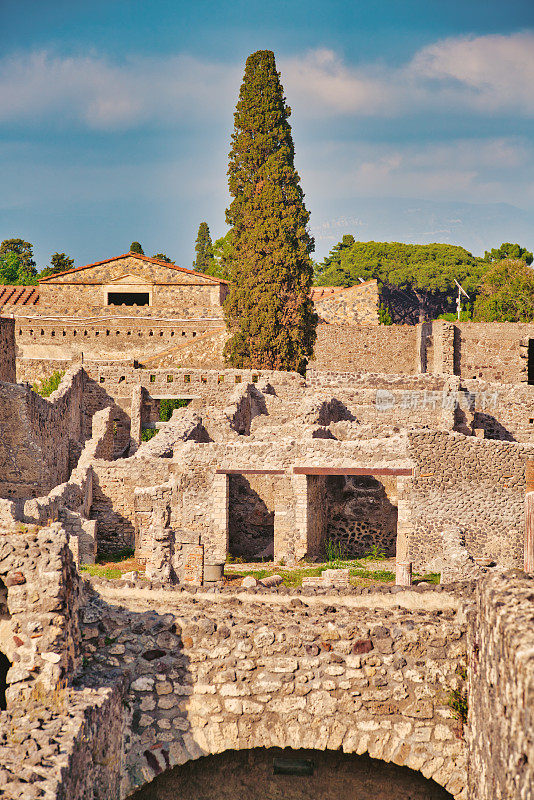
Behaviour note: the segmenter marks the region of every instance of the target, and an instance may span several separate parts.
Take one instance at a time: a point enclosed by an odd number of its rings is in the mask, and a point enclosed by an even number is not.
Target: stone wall
[[[518,567],[522,564],[523,544],[525,476],[526,459],[533,453],[533,445],[484,440],[455,433],[419,430],[409,431],[410,453],[415,465],[410,502],[412,517],[412,532],[409,543],[409,560],[413,561],[415,570],[432,570],[440,573],[446,565],[449,556],[444,547],[444,533],[453,528],[457,529],[471,558],[494,561],[505,567]]]
[[[417,373],[417,330],[415,326],[402,325],[390,326],[352,326],[334,323],[318,325],[317,338],[314,357],[309,366],[318,370],[334,370],[357,372],[388,372],[393,369],[396,374],[413,374]]]
[[[45,691],[55,690],[66,679],[76,673],[81,663],[79,617],[79,610],[83,602],[82,589],[67,541],[67,535],[58,522],[44,528],[22,529],[18,532],[0,534],[0,577],[7,588],[7,604],[10,616],[1,629],[1,649],[13,664],[7,675],[8,688],[6,693],[8,710],[27,699],[38,684]]]
[[[14,384],[0,383],[0,491],[3,497],[29,497],[47,493],[55,486],[66,481],[80,454],[84,434],[82,409],[83,373],[73,367],[64,377],[58,389],[47,400],[25,386]]]
[[[11,383],[15,383],[15,324],[12,319],[0,318],[0,381]]]
[[[490,382],[512,383],[517,384],[526,380],[526,353],[520,346],[523,339],[534,338],[534,323],[454,323],[455,331],[455,372],[465,378],[478,377]]]
[[[16,353],[18,358],[27,359],[64,360],[80,357],[83,352],[84,359],[116,359],[152,357],[159,352],[163,353],[173,346],[193,343],[196,338],[221,327],[221,320],[210,316],[175,319],[170,314],[167,318],[124,315],[94,316],[90,318],[78,318],[74,315],[67,317],[28,317],[17,317],[15,328]]]
[[[533,614],[534,578],[511,573],[489,577],[479,584],[476,605],[469,618],[469,690],[468,697],[469,719],[469,789],[472,800],[517,800],[531,797],[534,785],[534,638]]]
[[[271,595],[197,595],[149,592],[136,594],[135,607],[129,607],[129,589],[99,589],[107,602],[92,601],[91,622],[84,631],[87,676],[95,682],[118,664],[129,664],[130,687],[124,705],[128,735],[124,738],[123,797],[166,769],[210,754],[260,747],[329,749],[372,756],[416,769],[446,788],[457,800],[466,797],[465,745],[460,727],[448,704],[450,690],[463,686],[457,670],[466,660],[465,622],[461,623],[458,600],[444,592],[435,603],[407,591],[399,608],[379,596],[349,603],[345,597],[306,598],[284,597],[274,603]],[[414,602],[415,614],[402,604]]]
[[[364,283],[341,289],[337,287],[315,287],[312,291],[315,309],[321,321],[331,323],[354,325],[378,325],[378,308],[380,299],[377,281],[372,280]]]

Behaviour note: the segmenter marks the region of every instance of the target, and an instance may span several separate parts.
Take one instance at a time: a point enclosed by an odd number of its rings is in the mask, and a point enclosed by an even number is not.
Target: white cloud
[[[132,58],[120,64],[98,56],[64,58],[43,52],[4,59],[0,64],[0,119],[4,121],[34,119],[59,115],[68,120],[78,120],[94,128],[109,129],[130,127],[146,121],[177,120],[211,116],[215,109],[220,110],[223,98],[231,93],[238,79],[239,69],[200,62],[188,56],[177,56],[160,59]]]
[[[534,115],[534,32],[509,35],[447,39],[423,48],[404,66],[394,68],[381,64],[347,65],[333,50],[319,49],[300,55],[280,59],[279,66],[289,103],[295,106],[299,117],[327,118],[333,115],[398,116],[424,110],[430,113],[448,111]],[[191,119],[230,120],[243,70],[243,64],[221,64],[181,55],[149,58],[130,57],[120,62],[95,54],[79,57],[62,57],[44,51],[7,57],[0,61],[0,121],[37,121],[56,118],[78,122],[97,129],[119,129],[137,126],[148,120],[153,124],[187,122]]]
[[[442,86],[445,82],[451,95],[470,103],[475,103],[479,109],[489,111],[501,111],[515,108],[519,113],[530,114],[534,112],[534,32],[526,32],[508,35],[490,35],[477,37],[451,38],[426,47],[417,54],[408,69],[415,79],[428,79]]]
[[[333,112],[342,114],[358,112],[368,115],[392,113],[398,110],[398,97],[394,86],[386,80],[382,70],[363,70],[346,67],[334,51],[326,49],[317,49],[302,56],[281,60],[282,78],[287,95],[291,98],[296,97],[300,109],[312,116],[321,116]]]
[[[322,186],[335,186],[336,198],[367,197],[421,197],[437,200],[463,200],[469,202],[504,202],[528,204],[534,200],[534,187],[531,178],[534,167],[534,147],[525,140],[511,138],[463,139],[444,142],[402,144],[349,142],[315,145],[313,154],[306,152],[302,154],[308,166],[301,170],[304,187],[311,196],[320,196]]]

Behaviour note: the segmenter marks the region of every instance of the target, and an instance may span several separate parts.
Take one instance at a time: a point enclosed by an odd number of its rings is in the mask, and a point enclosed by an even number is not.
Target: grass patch
[[[49,397],[58,388],[65,373],[65,371],[56,370],[51,375],[46,378],[41,379],[38,383],[33,383],[32,387],[33,391],[44,397]]]
[[[441,578],[441,573],[427,573],[429,574],[421,575],[417,574],[414,578],[414,584],[425,582],[436,585],[440,584]]]
[[[96,576],[108,579],[117,579],[121,577],[122,573],[121,569],[110,567],[106,567],[96,564],[92,565],[82,565],[79,571],[86,572],[91,576]]]
[[[353,560],[349,561],[334,561],[319,565],[298,567],[291,569],[285,569],[278,567],[263,569],[228,571],[226,577],[232,579],[240,579],[250,575],[258,580],[276,574],[281,574],[283,578],[283,585],[290,588],[302,586],[302,580],[306,577],[319,577],[325,569],[348,568],[350,582],[354,585],[364,582],[368,583],[377,582],[394,582],[395,578],[394,573],[388,570],[366,570],[358,561]]]

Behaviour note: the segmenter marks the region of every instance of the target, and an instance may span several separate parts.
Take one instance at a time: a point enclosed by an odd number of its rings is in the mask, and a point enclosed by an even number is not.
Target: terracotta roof
[[[39,291],[37,286],[20,286],[0,285],[0,306],[7,305],[20,305],[31,306],[36,304],[39,299]]]
[[[314,302],[348,291],[355,288],[359,288],[374,281],[370,280],[348,287],[332,286],[316,287],[312,287],[311,292],[311,297]]]
[[[75,268],[48,276],[39,280],[39,283],[47,282],[64,275],[77,272],[94,267],[100,266],[114,261],[126,258],[131,256],[137,259],[162,266],[180,272],[196,276],[201,276],[217,284],[225,284],[229,282],[209,275],[185,268],[136,253],[131,252],[97,262]]]

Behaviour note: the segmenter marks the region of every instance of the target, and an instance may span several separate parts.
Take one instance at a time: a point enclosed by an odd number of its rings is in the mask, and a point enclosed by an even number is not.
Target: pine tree
[[[140,243],[136,241],[133,241],[130,246],[130,248],[129,252],[144,255],[144,251]]]
[[[193,269],[201,272],[206,273],[213,264],[213,246],[208,224],[202,221],[199,226],[195,247],[196,258],[193,263]]]
[[[68,271],[74,267],[74,260],[63,253],[57,252],[51,256],[51,263],[49,267],[44,268],[41,272],[39,277],[46,277],[50,275]]]
[[[294,147],[289,123],[290,109],[286,104],[273,52],[259,51],[248,57],[235,115],[228,172],[230,193],[233,199],[226,213],[228,224],[232,226],[231,286],[225,305],[226,319],[231,335],[225,349],[225,357],[233,366],[304,371],[315,344],[317,319],[309,293],[314,272],[310,256],[315,243],[306,230],[309,214],[305,207],[299,176],[294,166]]]

